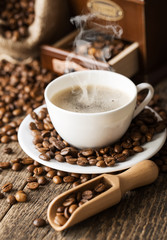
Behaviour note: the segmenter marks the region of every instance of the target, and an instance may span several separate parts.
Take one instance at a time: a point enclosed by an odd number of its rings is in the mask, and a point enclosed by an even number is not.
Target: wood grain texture
[[[26,187],[26,178],[30,175],[25,168],[19,172],[15,172],[12,170],[3,170],[0,174],[0,188],[7,182],[12,182],[14,186],[12,191],[13,195],[17,189],[24,189],[28,196],[28,201],[25,203],[18,203],[10,207],[5,198],[0,200],[0,240],[53,240],[104,240],[102,239],[111,240],[167,240],[167,234],[167,174],[161,172],[156,182],[148,186],[142,187],[126,193],[119,204],[108,209],[72,227],[61,232],[55,232],[48,223],[44,228],[36,228],[33,224],[33,220],[40,217],[46,220],[46,214],[48,205],[53,198],[62,192],[70,188],[70,185],[64,183],[56,186],[51,180],[46,186],[40,186],[39,190],[30,191]],[[11,144],[0,145],[0,153],[1,151],[0,161],[9,161],[14,158],[26,156],[17,143],[9,143]],[[156,87],[158,93],[161,93],[162,101],[161,105],[167,109],[167,79],[163,79]],[[5,147],[12,147],[15,153],[11,155],[4,154],[3,151]]]

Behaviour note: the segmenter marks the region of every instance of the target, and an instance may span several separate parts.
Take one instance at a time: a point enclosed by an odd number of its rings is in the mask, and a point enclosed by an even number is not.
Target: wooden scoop
[[[132,167],[128,170],[122,173],[117,175],[103,174],[89,181],[84,183],[61,194],[52,200],[52,201],[49,205],[47,213],[48,220],[51,226],[57,231],[63,230],[96,214],[116,204],[120,201],[123,194],[128,191],[151,183],[155,181],[158,176],[158,167],[153,161],[149,160],[145,160],[138,163]],[[109,187],[109,189],[90,200],[82,205],[76,209],[64,225],[62,226],[57,225],[54,221],[56,214],[56,210],[71,193],[81,192],[85,190],[92,189],[100,182],[106,183]]]

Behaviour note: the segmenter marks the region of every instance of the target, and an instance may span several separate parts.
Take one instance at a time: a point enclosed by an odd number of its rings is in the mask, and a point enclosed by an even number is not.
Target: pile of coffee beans
[[[116,39],[112,36],[103,32],[89,31],[89,35],[84,35],[82,40],[79,39],[78,42],[76,39],[74,50],[77,54],[82,55],[88,57],[92,57],[100,61],[107,61],[109,60],[118,54],[124,49],[128,46],[129,43],[126,42],[121,39]]]
[[[12,39],[13,41],[17,41],[27,37],[28,35],[28,27],[33,23],[35,16],[34,8],[35,0],[4,0],[0,2],[0,23],[2,31],[1,31],[3,35],[6,39]]]
[[[156,116],[154,112],[149,109],[144,109],[132,122],[128,130],[125,134],[120,140],[120,141],[110,146],[98,149],[85,149],[81,150],[71,146],[65,141],[64,141],[56,131],[53,126],[46,108],[42,108],[38,114],[34,112],[31,113],[31,117],[35,120],[29,124],[33,137],[33,142],[36,148],[40,153],[39,158],[48,162],[50,159],[54,159],[60,162],[66,162],[70,164],[76,164],[81,166],[94,165],[100,167],[109,167],[113,166],[116,162],[124,162],[128,157],[140,152],[144,151],[143,144],[151,141],[154,135],[163,131],[166,127],[166,122],[162,121],[158,121]]]
[[[21,117],[22,116],[29,113],[34,109],[42,104],[44,100],[44,96],[43,92],[48,83],[56,76],[47,70],[40,67],[40,63],[38,60],[34,60],[30,63],[25,65],[21,64],[13,64],[4,60],[0,62],[0,143],[7,143],[11,141],[17,141],[17,134],[18,128],[22,120]]]
[[[90,200],[107,190],[108,188],[107,184],[104,182],[100,182],[92,189],[87,189],[81,192],[79,191],[77,191],[67,197],[62,203],[56,210],[56,215],[54,221],[57,225],[61,226],[65,224],[70,217],[75,211],[76,209],[86,203]]]

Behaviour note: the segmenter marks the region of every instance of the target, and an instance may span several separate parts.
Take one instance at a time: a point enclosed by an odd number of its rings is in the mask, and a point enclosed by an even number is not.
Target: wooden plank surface
[[[46,220],[46,214],[48,205],[53,198],[70,187],[70,184],[63,183],[59,185],[55,185],[51,180],[47,185],[40,186],[39,190],[35,190],[33,191],[26,188],[26,178],[31,175],[26,169],[26,167],[19,172],[16,172],[11,169],[7,170],[3,170],[0,174],[0,187],[2,187],[5,183],[12,182],[14,187],[13,186],[12,195],[19,189],[23,189],[27,193],[28,201],[24,203],[18,203],[11,206],[7,203],[6,198],[0,200],[0,240],[26,240],[30,239],[39,240],[43,239],[46,240],[54,239],[61,240],[76,240],[80,239],[93,240],[101,240],[105,239],[110,240],[124,240],[128,239],[133,240],[163,240],[167,239],[167,185],[167,173],[161,173],[155,183],[129,192],[123,197],[120,203],[104,211],[99,214],[88,219],[62,232],[55,232],[49,224],[41,228],[36,228],[33,224],[33,220],[40,217]],[[14,158],[26,156],[17,143],[11,143],[9,144],[0,144],[0,150],[1,154],[0,161],[9,161]],[[161,94],[162,100],[162,106],[167,109],[167,79],[165,79],[156,86],[156,91]],[[7,147],[12,147],[14,153],[10,155],[5,154],[3,150]]]

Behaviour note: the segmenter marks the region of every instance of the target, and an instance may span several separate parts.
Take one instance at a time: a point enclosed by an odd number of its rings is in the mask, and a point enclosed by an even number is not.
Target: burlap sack
[[[68,7],[68,0],[35,0],[35,18],[33,24],[28,28],[29,33],[28,37],[23,40],[15,42],[10,39],[6,39],[0,34],[0,58],[4,58],[3,56],[7,55],[17,60],[28,59],[26,58],[35,57],[39,54],[40,44],[49,44],[53,43],[64,35],[71,30],[70,21],[70,15]]]

